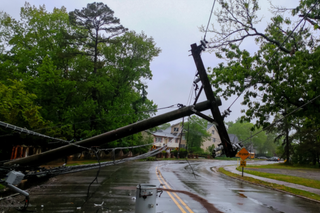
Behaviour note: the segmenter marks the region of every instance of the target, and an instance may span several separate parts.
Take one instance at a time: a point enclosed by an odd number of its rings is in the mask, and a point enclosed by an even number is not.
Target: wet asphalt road
[[[186,191],[199,195],[213,205],[222,212],[227,212],[246,213],[251,212],[255,213],[280,212],[296,213],[307,212],[320,212],[320,204],[312,202],[283,193],[271,190],[261,187],[240,182],[215,171],[215,168],[224,165],[236,164],[236,161],[191,161],[192,168],[184,161],[131,162],[124,164],[102,168],[98,178],[98,183],[93,183],[90,188],[89,196],[87,196],[88,186],[96,176],[97,170],[92,170],[76,173],[58,176],[35,188],[30,191],[30,204],[28,210],[33,210],[37,212],[126,212],[135,213],[135,189],[138,183],[146,183],[158,186],[162,183],[168,188]],[[202,213],[208,212],[200,203],[194,200],[187,195],[180,193],[175,194],[164,192],[157,200],[156,213],[160,212],[167,213],[171,212]],[[16,212],[13,208],[9,212]],[[101,207],[94,204],[103,204]],[[194,175],[192,170],[193,169],[196,175]]]

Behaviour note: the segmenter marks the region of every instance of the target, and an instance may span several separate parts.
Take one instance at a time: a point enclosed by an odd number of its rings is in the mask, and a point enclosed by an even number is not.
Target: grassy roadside
[[[320,170],[318,166],[308,165],[302,165],[304,166],[298,165],[293,165],[282,163],[276,163],[276,164],[258,165],[247,165],[246,167],[254,168],[258,168],[275,169],[282,169],[295,170],[299,169],[300,170],[313,170],[318,171]]]
[[[224,168],[221,167],[217,170],[220,172],[228,176],[232,177],[251,183],[273,189],[283,191],[288,192],[292,194],[300,196],[314,200],[320,201],[320,195],[301,190],[288,187],[281,185],[276,184],[263,181],[249,177],[243,177],[240,175],[235,174],[224,169]]]
[[[320,181],[315,180],[311,179],[304,178],[293,176],[277,174],[263,172],[251,170],[244,169],[244,172],[250,174],[262,177],[278,180],[287,182],[301,185],[309,187],[314,188],[320,189]],[[241,168],[237,168],[238,171],[241,171]],[[259,166],[258,168],[260,168]]]

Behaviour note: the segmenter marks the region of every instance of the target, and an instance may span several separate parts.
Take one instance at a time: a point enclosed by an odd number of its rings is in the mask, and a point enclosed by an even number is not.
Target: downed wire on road
[[[167,146],[163,146],[163,147],[157,149],[138,156],[127,158],[126,158],[119,160],[104,162],[98,163],[82,165],[72,166],[65,167],[67,166],[62,166],[50,169],[45,169],[41,171],[37,172],[33,172],[27,173],[25,177],[26,179],[34,177],[44,177],[48,175],[50,176],[54,176],[71,173],[84,171],[101,167],[109,166],[124,163],[130,161],[137,160],[153,156],[163,151],[167,148]]]

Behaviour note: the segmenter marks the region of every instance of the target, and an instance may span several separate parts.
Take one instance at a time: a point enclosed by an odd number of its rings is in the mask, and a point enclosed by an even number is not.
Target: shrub
[[[156,157],[148,157],[147,156],[146,161],[156,161]]]
[[[179,155],[180,158],[185,158],[187,155],[187,150],[182,148],[180,148]],[[176,150],[170,152],[173,153],[175,157],[177,157],[178,151]]]

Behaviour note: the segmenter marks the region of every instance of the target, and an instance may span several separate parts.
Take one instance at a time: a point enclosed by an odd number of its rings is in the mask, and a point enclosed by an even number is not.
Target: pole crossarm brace
[[[217,127],[218,124],[214,119],[202,113],[197,111],[194,109],[192,109],[194,113],[200,117],[201,117],[206,120],[216,125]]]
[[[18,164],[21,166],[26,165],[30,165],[37,166],[51,161],[59,158],[81,152],[83,148],[75,146],[78,145],[84,147],[89,147],[96,146],[117,140],[118,139],[149,129],[174,120],[194,114],[193,108],[197,111],[202,111],[210,109],[211,105],[210,101],[205,101],[192,106],[184,107],[167,113],[134,123],[127,126],[116,129],[87,139],[60,147],[38,154],[6,162],[3,164],[8,166]]]
[[[198,72],[198,74],[202,83],[203,88],[206,96],[208,100],[211,104],[210,109],[213,116],[214,121],[218,124],[217,127],[222,143],[225,153],[227,157],[233,157],[236,155],[237,151],[232,145],[229,138],[227,131],[224,124],[223,118],[218,107],[222,104],[221,103],[220,99],[217,99],[214,94],[205,69],[203,62],[200,55],[201,51],[205,48],[201,45],[197,47],[197,44],[192,44],[191,47],[192,56],[193,56]],[[200,115],[199,116],[209,121],[211,120],[209,120]]]

